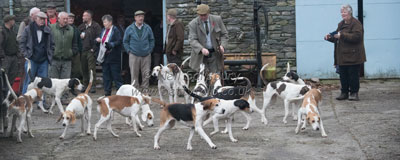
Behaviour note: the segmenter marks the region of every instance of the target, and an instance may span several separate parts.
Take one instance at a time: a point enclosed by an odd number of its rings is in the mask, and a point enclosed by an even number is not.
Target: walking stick
[[[216,41],[218,46],[216,52],[217,54],[221,55],[221,61],[222,67],[221,72],[222,82],[221,80],[222,86],[224,86],[224,78],[225,80],[224,73],[224,58],[225,60],[224,54],[220,52],[220,48],[221,44],[219,38],[216,38]]]

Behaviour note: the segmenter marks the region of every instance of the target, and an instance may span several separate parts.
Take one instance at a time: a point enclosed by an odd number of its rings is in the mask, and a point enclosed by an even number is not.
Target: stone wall
[[[268,16],[268,35],[266,38],[265,34],[263,13],[259,11],[259,18],[262,24],[261,29],[262,33],[261,37],[263,46],[262,47],[262,52],[267,52],[276,53],[277,57],[277,76],[280,77],[284,74],[287,60],[291,62],[292,66],[296,69],[296,57],[295,12],[295,0],[259,0],[259,4],[260,4],[266,7]],[[255,53],[255,38],[253,28],[253,0],[203,0],[202,3],[210,5],[211,14],[220,15],[223,19],[229,33],[229,45],[226,47],[227,53]],[[178,18],[186,25],[194,18],[196,17],[196,7],[197,5],[194,0],[167,0],[167,8],[176,8],[178,11]],[[185,53],[190,54],[190,46],[185,42]],[[186,26],[185,31],[185,39],[188,40],[188,29]]]
[[[46,5],[50,2],[54,3],[57,7],[57,11],[63,11],[65,10],[64,5],[65,7],[64,0],[13,0],[13,11],[17,18],[16,21],[18,22],[15,24],[19,25],[19,21],[20,22],[29,15],[29,10],[33,7],[37,7],[41,9],[42,11],[46,12]],[[9,14],[10,9],[9,8],[9,0],[0,0],[0,17],[2,17],[5,15]]]

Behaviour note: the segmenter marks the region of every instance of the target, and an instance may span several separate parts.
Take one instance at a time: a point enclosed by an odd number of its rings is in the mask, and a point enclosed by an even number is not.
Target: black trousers
[[[341,86],[341,92],[344,93],[358,93],[360,85],[359,80],[359,76],[361,65],[362,64],[359,64],[355,65],[339,65],[339,70]]]

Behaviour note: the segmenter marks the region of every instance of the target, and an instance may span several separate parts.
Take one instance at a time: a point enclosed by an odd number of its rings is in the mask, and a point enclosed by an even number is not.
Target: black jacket
[[[102,63],[121,63],[122,45],[122,36],[120,30],[115,26],[112,27],[112,32],[109,39],[108,43],[112,46],[111,50],[107,50],[104,58],[104,62]],[[103,38],[101,37],[106,30],[103,28],[100,35],[97,36],[101,39]],[[96,54],[97,55],[99,50],[100,44],[101,43],[97,43],[97,47]]]

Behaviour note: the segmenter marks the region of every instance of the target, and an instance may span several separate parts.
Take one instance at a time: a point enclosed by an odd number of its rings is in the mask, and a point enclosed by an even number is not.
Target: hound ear
[[[145,116],[147,116],[146,112],[143,112],[141,116],[142,121],[145,122],[147,121],[147,117]]]
[[[70,119],[71,124],[74,124],[76,120],[76,118],[75,114],[71,113],[71,121]]]
[[[161,68],[164,67],[163,64],[160,64]]]
[[[70,79],[68,83],[68,87],[71,89],[73,89],[75,84],[74,80],[75,81],[74,79]]]
[[[57,124],[63,117],[64,112],[62,112],[60,116],[56,122]]]

